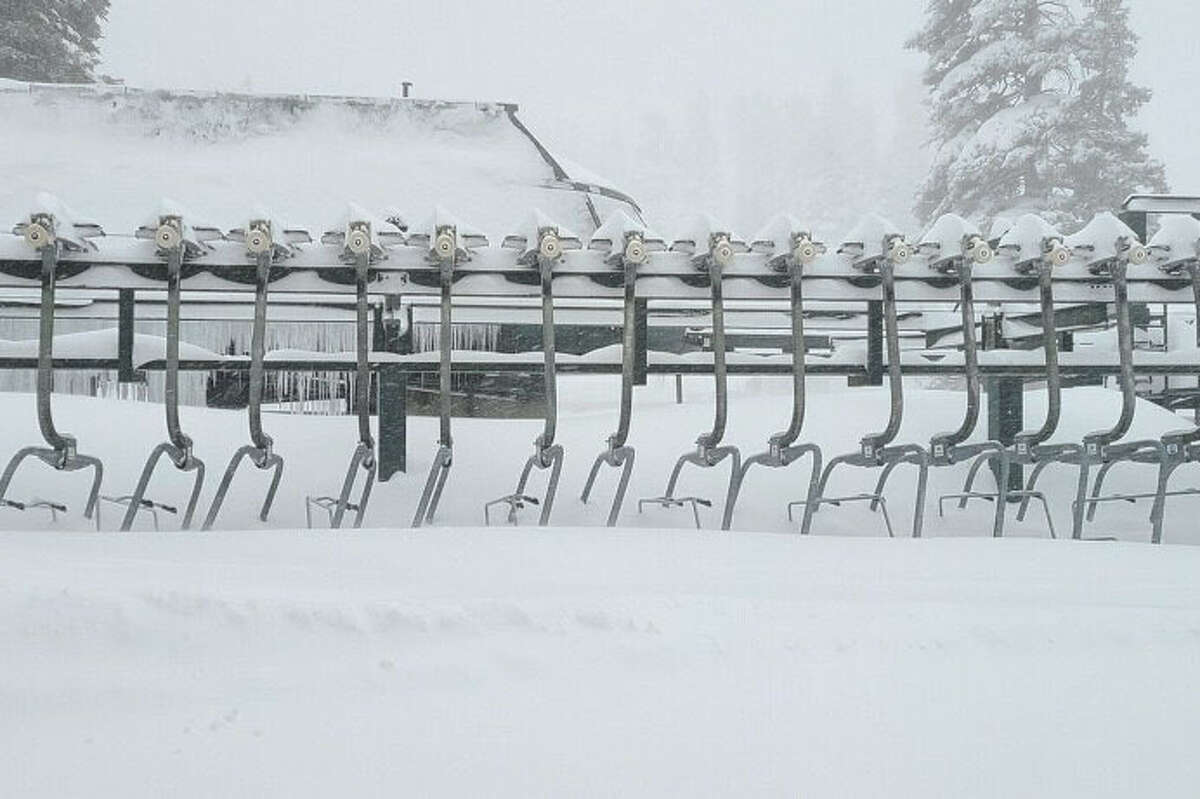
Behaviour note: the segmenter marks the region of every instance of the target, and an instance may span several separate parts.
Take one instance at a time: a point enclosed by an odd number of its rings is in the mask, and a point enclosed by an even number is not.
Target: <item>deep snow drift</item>
[[[0,537],[0,639],[5,645],[0,677],[0,782],[12,796],[670,796],[1193,796],[1200,773],[1193,746],[1200,729],[1200,550],[1190,547],[937,539],[920,541],[654,531],[433,529],[420,532],[82,535],[8,534]]]

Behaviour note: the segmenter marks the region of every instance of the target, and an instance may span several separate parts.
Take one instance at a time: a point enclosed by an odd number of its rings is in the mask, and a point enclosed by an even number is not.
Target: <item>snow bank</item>
[[[7,643],[0,688],[0,779],[11,796],[607,795],[636,796],[1191,796],[1200,771],[1192,752],[1200,710],[1194,665],[1200,657],[1200,549],[1015,541],[899,541],[571,529],[521,532],[441,529],[418,533],[220,533],[208,535],[0,535],[0,639]]]

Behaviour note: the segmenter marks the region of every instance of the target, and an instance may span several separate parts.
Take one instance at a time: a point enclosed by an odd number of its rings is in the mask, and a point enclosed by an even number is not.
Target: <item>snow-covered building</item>
[[[150,91],[115,85],[62,86],[0,81],[0,125],[6,144],[0,151],[0,225],[10,226],[27,215],[36,193],[48,190],[111,235],[131,235],[170,197],[204,222],[225,230],[242,226],[256,207],[267,207],[286,224],[319,234],[338,222],[348,202],[358,203],[401,226],[426,215],[436,206],[443,206],[496,241],[515,231],[531,209],[537,208],[586,237],[615,207],[640,216],[635,200],[550,152],[520,120],[514,104],[440,101],[423,99]],[[279,296],[273,303],[267,350],[347,351],[353,348],[352,309],[345,297],[305,305],[314,299]],[[250,311],[242,296],[185,295],[181,339],[215,353],[246,353],[249,347]],[[55,331],[66,334],[112,328],[117,316],[115,295],[62,291]],[[35,292],[0,291],[0,340],[32,340],[38,334]],[[163,297],[139,292],[137,332],[164,335]],[[116,375],[64,371],[55,388],[71,393],[101,393]],[[205,404],[205,375],[185,375],[181,391],[184,403]],[[0,372],[0,389],[32,390],[34,376],[27,372]],[[486,343],[490,327],[464,328],[456,336]],[[157,399],[161,375],[150,375],[149,395]]]

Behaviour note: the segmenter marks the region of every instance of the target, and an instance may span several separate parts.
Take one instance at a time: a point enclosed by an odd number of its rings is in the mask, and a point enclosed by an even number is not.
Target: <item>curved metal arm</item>
[[[956,446],[969,438],[976,428],[980,411],[980,377],[972,284],[973,270],[969,259],[963,258],[956,263],[960,285],[960,303],[962,326],[964,341],[964,353],[966,384],[966,410],[963,420],[956,431],[936,435],[933,439],[934,444],[949,447]]]
[[[166,338],[166,361],[164,399],[168,437],[173,445],[184,452],[185,459],[190,458],[193,442],[181,429],[178,404],[179,390],[179,356],[181,309],[181,272],[183,256],[182,247],[170,252],[167,263],[168,295]],[[176,459],[176,466],[181,465]]]
[[[546,400],[546,410],[542,435],[535,442],[539,457],[543,456],[548,449],[554,445],[557,425],[557,411],[556,350],[552,282],[553,261],[539,255],[538,260],[541,278],[542,320],[542,331],[544,362],[544,387]]]
[[[452,393],[451,368],[452,328],[452,308],[451,301],[453,278],[453,260],[440,262],[440,328],[439,332],[440,354],[440,411],[439,444],[446,447],[452,446],[451,425]]]
[[[772,435],[769,441],[769,447],[773,450],[790,446],[799,436],[803,426],[806,408],[806,351],[804,333],[802,273],[802,266],[796,262],[790,266],[791,278],[790,290],[791,304],[791,318],[793,354],[793,406],[791,419],[786,430]]]
[[[1119,379],[1122,396],[1121,412],[1116,423],[1110,429],[1088,433],[1084,438],[1085,444],[1103,446],[1113,443],[1126,434],[1133,420],[1136,404],[1135,378],[1133,363],[1133,334],[1127,287],[1127,264],[1121,259],[1117,259],[1112,266],[1111,274],[1114,292],[1117,320],[1119,363]]]
[[[57,245],[42,247],[41,284],[41,301],[39,321],[39,338],[37,384],[37,413],[40,430],[45,441],[53,448],[63,453],[67,457],[74,452],[77,443],[73,437],[58,431],[53,420],[51,403],[54,381],[53,365],[54,311],[56,287]]]
[[[626,442],[630,429],[633,391],[636,342],[636,293],[637,265],[626,260],[624,264],[624,293],[622,349],[622,381],[618,427],[616,432],[609,437],[608,442],[611,449],[622,447]]]
[[[1016,437],[1017,446],[1034,446],[1042,443],[1051,437],[1057,429],[1061,414],[1061,378],[1059,368],[1059,356],[1052,281],[1052,266],[1043,262],[1038,268],[1042,330],[1045,353],[1045,363],[1048,397],[1047,414],[1041,427],[1035,430],[1021,431]]]
[[[455,255],[452,251],[447,258],[439,260],[440,286],[440,329],[439,333],[440,353],[440,413],[439,446],[416,509],[412,524],[414,529],[433,520],[453,459],[451,428],[452,392],[451,375],[452,320],[452,292]]]
[[[272,262],[272,255],[269,251],[256,256],[256,278],[255,311],[252,332],[250,368],[249,372],[248,409],[249,428],[251,441],[257,449],[270,451],[274,440],[264,432],[262,427],[261,406],[265,388],[265,333],[270,269]]]
[[[362,253],[356,257],[355,271],[356,287],[356,353],[357,357],[356,392],[356,405],[360,444],[373,452],[375,444],[370,427],[370,390],[371,378],[369,358],[369,338],[370,326],[367,287],[369,275],[370,253]]]
[[[243,458],[249,457],[252,464],[259,470],[273,470],[272,479],[259,514],[260,521],[267,521],[281,478],[284,464],[282,457],[273,452],[273,439],[262,430],[261,407],[265,384],[265,372],[264,365],[267,303],[270,271],[274,252],[269,248],[256,256],[256,279],[255,312],[252,330],[251,357],[249,373],[248,414],[251,444],[238,449],[230,461],[219,484],[201,529],[208,531],[213,526],[225,499],[228,490]]]
[[[191,524],[205,475],[205,464],[193,455],[193,440],[181,430],[178,405],[179,351],[181,312],[181,273],[183,258],[183,247],[170,250],[167,261],[168,295],[167,299],[166,356],[164,403],[169,442],[158,445],[148,458],[134,491],[128,498],[128,502],[121,526],[122,532],[131,529],[138,512],[145,507],[144,496],[159,458],[165,453],[178,470],[196,472],[192,491],[181,522],[181,529],[187,530]]]
[[[883,301],[890,395],[890,409],[888,422],[884,430],[876,434],[866,436],[861,440],[864,453],[869,450],[873,453],[886,446],[894,440],[899,431],[903,417],[903,391],[894,271],[893,264],[885,258],[880,261],[880,274],[882,279]]]
[[[712,430],[698,437],[697,444],[704,449],[715,448],[720,444],[723,438],[727,422],[728,401],[727,394],[727,366],[723,295],[723,267],[713,258],[709,258],[707,263],[710,280],[713,335],[712,342],[714,358],[715,408]]]

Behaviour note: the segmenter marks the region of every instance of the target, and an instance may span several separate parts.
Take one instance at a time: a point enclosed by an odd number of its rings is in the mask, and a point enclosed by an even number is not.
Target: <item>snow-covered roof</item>
[[[619,200],[620,193],[569,173],[518,120],[512,104],[431,101],[410,99],[145,91],[116,86],[56,86],[0,81],[0,118],[6,144],[0,151],[0,225],[6,228],[28,214],[37,192],[48,191],[68,201],[82,217],[97,220],[108,232],[130,234],[170,196],[199,216],[193,221],[228,229],[244,225],[256,204],[267,207],[286,224],[319,233],[340,220],[348,201],[416,224],[438,205],[497,240],[514,231],[534,207],[585,236],[616,206],[636,214],[636,207]]]

